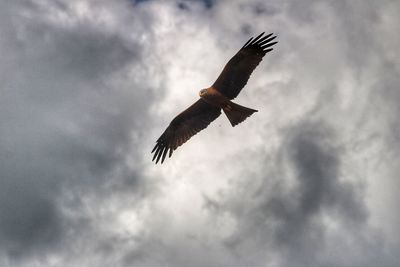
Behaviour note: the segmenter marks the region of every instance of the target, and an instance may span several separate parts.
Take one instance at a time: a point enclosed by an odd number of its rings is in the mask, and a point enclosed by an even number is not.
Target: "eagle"
[[[205,128],[221,114],[222,109],[233,127],[242,122],[258,110],[245,107],[230,101],[235,98],[246,84],[252,72],[259,64],[262,60],[265,54],[273,50],[272,46],[278,42],[271,42],[277,37],[272,33],[264,36],[264,32],[254,38],[250,38],[236,54],[230,59],[217,79],[211,87],[200,90],[199,94],[200,98],[189,107],[174,118],[161,136],[157,139],[156,144],[151,152],[154,153],[152,161],[163,163],[168,153],[170,158],[173,152],[193,136]]]

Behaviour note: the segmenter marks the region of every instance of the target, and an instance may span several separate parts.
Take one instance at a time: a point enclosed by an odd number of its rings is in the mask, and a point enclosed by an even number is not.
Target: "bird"
[[[167,128],[157,140],[155,145],[151,152],[154,153],[152,160],[156,165],[161,159],[161,165],[164,161],[167,154],[171,157],[172,153],[179,147],[200,131],[204,129],[221,114],[221,109],[225,114],[233,127],[242,122],[258,110],[242,106],[231,101],[236,98],[247,82],[252,73],[262,60],[265,55],[273,50],[272,46],[279,42],[276,41],[272,42],[277,36],[272,33],[267,35],[263,32],[255,37],[251,37],[243,46],[228,62],[217,79],[211,87],[199,90],[199,99],[185,110],[179,114],[172,120]]]

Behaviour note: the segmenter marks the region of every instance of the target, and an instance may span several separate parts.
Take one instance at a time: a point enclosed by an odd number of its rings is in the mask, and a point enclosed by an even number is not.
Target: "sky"
[[[400,261],[399,207],[400,103],[400,1],[344,0],[338,1],[176,0],[17,0],[0,2],[0,158],[0,267],[100,267],[104,266],[167,267],[241,267],[396,267]],[[249,38],[264,31],[276,33],[279,41],[274,50],[266,55],[235,102],[259,111],[233,129],[224,114],[181,147],[162,165],[151,163],[151,149],[174,116],[198,99],[198,91],[211,85],[227,62]]]

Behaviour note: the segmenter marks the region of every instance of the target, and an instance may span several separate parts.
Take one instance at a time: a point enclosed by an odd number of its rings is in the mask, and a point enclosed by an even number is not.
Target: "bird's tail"
[[[257,112],[257,110],[251,109],[237,104],[232,102],[229,102],[223,109],[223,110],[228,118],[232,126],[233,127],[238,124],[242,122],[247,118],[253,114],[255,112]]]

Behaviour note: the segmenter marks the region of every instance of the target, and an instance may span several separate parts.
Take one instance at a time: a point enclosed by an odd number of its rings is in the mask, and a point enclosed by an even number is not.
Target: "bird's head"
[[[207,91],[207,89],[203,89],[199,91],[199,95],[200,97],[205,95]]]

